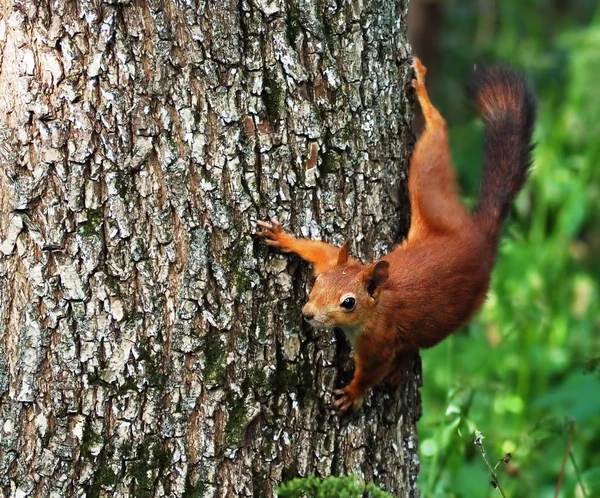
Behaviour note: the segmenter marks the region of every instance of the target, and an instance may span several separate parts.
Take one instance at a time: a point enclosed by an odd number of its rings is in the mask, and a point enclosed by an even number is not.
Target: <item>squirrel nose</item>
[[[314,318],[315,314],[312,312],[308,310],[306,306],[304,306],[302,310],[302,313],[305,319],[309,321],[310,320]]]

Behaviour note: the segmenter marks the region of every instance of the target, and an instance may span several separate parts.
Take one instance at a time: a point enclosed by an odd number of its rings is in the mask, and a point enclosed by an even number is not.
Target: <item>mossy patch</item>
[[[165,470],[170,464],[172,460],[172,456],[170,452],[165,449],[162,441],[150,441],[146,439],[136,448],[136,459],[127,463],[127,469],[126,473],[128,477],[135,479],[136,484],[135,495],[137,497],[145,498],[151,496],[155,479],[162,477]]]
[[[263,387],[267,387],[267,376],[265,372],[261,368],[254,367],[250,372],[249,377],[251,384],[254,388]]]
[[[159,442],[155,442],[152,447],[152,451],[155,456],[155,461],[157,465],[158,469],[163,470],[167,468],[171,463],[172,457],[171,452],[165,449],[164,445]]]
[[[199,475],[198,479],[196,480],[196,484],[192,484],[189,471],[186,477],[185,488],[182,497],[185,498],[203,498],[208,489],[206,482],[208,474],[207,470],[203,467],[201,467],[198,473]]]
[[[145,497],[150,495],[151,478],[147,475],[150,469],[150,454],[149,447],[145,442],[137,448],[136,459],[127,463],[127,476],[136,480],[136,497]]]
[[[323,155],[323,159],[319,167],[319,171],[323,176],[337,172],[340,168],[341,162],[341,157],[339,153],[335,151],[330,149]]]
[[[322,122],[323,118],[323,113],[319,105],[314,104],[316,105],[312,105],[312,110],[314,114],[314,118],[315,122],[319,124]]]
[[[250,289],[252,282],[246,268],[241,267],[233,273],[233,281],[235,289],[235,293],[238,295]]]
[[[90,450],[94,447],[101,445],[104,441],[103,437],[101,435],[94,433],[91,424],[88,419],[85,425],[82,437],[81,450],[82,454],[88,458],[93,457]]]
[[[351,122],[344,127],[340,132],[340,136],[342,140],[350,144],[357,142],[360,138],[360,132],[357,128],[355,124]]]
[[[91,209],[87,211],[87,220],[79,225],[78,228],[78,233],[84,237],[91,237],[98,234],[100,227],[102,223],[102,213],[100,209]]]
[[[295,366],[283,361],[282,362],[278,362],[277,367],[273,381],[273,388],[276,394],[286,393],[295,390],[299,382],[299,375]]]
[[[225,368],[226,352],[224,347],[216,334],[209,334],[204,341],[204,344],[202,350],[204,354],[204,365],[202,371],[204,382],[216,382],[222,377],[225,372]]]
[[[244,267],[247,240],[239,238],[223,254],[222,264],[224,269],[231,277],[233,283],[234,289],[233,293],[234,297],[238,296],[251,288],[251,281],[248,269]]]
[[[283,83],[278,82],[274,77],[265,74],[263,82],[263,89],[261,97],[265,106],[265,110],[267,118],[272,124],[282,119],[284,107],[284,92]]]
[[[133,453],[133,445],[129,442],[125,442],[120,448],[120,454],[122,458],[126,459],[130,459]]]
[[[110,487],[116,484],[116,475],[114,471],[109,467],[102,467],[94,474],[94,482],[98,485],[106,487]]]
[[[298,331],[301,329],[303,320],[302,315],[299,308],[295,303],[289,302],[283,309],[281,312],[284,325],[287,330],[291,330]]]
[[[289,465],[283,468],[282,473],[282,482],[286,482],[300,476],[298,471],[299,465],[297,459],[294,459]]]
[[[244,379],[242,383],[242,391],[245,396],[250,394],[253,392],[264,392],[270,389],[271,387],[267,374],[261,369],[257,367],[253,367],[248,373]]]
[[[262,442],[262,446],[260,452],[261,456],[265,459],[269,461],[273,460],[276,456],[278,450],[276,449],[275,440],[276,435],[275,427],[271,425],[266,425],[263,429],[261,436]]]
[[[138,357],[139,361],[144,362],[144,369],[146,381],[150,387],[158,388],[160,390],[164,390],[168,376],[165,372],[161,361],[159,355],[145,345],[140,344],[138,347]]]
[[[118,388],[117,392],[119,395],[123,395],[130,391],[135,392],[139,391],[135,380],[133,377],[129,377],[127,378],[126,378],[124,383]]]
[[[196,485],[192,485],[187,477],[184,492],[182,496],[184,498],[203,498],[207,490],[206,484],[202,482],[198,482]]]
[[[105,286],[112,292],[109,293],[113,296],[121,298],[125,295],[122,289],[122,283],[118,278],[113,276],[107,275],[104,281]],[[124,317],[124,321],[128,319]]]
[[[226,446],[238,446],[241,442],[245,432],[247,423],[247,413],[245,405],[242,399],[237,398],[233,395],[230,395],[227,401],[228,420],[224,432],[224,441]]]
[[[95,471],[90,481],[83,485],[83,488],[88,498],[99,498],[100,494],[101,488],[109,488],[115,485],[117,481],[117,477],[114,471],[109,467],[104,466]]]

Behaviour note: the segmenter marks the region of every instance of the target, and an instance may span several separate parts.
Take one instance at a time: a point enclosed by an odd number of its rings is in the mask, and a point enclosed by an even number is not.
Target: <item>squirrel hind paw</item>
[[[412,66],[415,72],[416,78],[412,80],[412,85],[416,88],[425,85],[425,77],[427,70],[425,66],[422,63],[419,58],[415,57]]]

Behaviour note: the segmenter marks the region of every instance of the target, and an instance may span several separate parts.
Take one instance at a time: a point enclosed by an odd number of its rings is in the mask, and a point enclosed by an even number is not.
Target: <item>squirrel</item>
[[[269,222],[257,221],[262,230],[258,233],[270,246],[294,253],[313,265],[315,280],[307,302],[302,309],[303,317],[315,328],[341,328],[353,345],[355,369],[353,380],[347,387],[334,391],[334,407],[338,415],[360,408],[365,392],[387,378],[394,387],[403,379],[403,361],[417,350],[434,346],[466,323],[480,307],[485,299],[497,251],[500,232],[511,202],[524,184],[531,164],[532,136],[536,110],[536,102],[523,77],[508,67],[492,67],[477,71],[471,94],[485,126],[485,153],[479,201],[470,215],[459,200],[451,161],[445,120],[429,100],[425,85],[426,68],[415,58],[413,65],[416,77],[412,82],[424,116],[425,126],[411,156],[408,183],[411,217],[409,234],[392,252],[370,264],[364,264],[349,256],[349,242],[338,248],[325,242],[295,238],[284,231],[275,217]]]

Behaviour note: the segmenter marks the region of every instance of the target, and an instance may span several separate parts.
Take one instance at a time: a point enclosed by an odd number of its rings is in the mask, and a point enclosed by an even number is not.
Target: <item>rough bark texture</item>
[[[0,489],[3,496],[272,496],[275,484],[295,476],[356,473],[401,496],[416,496],[420,366],[416,360],[407,383],[396,393],[379,390],[368,396],[363,411],[340,422],[330,409],[331,391],[351,379],[348,345],[342,335],[311,331],[302,323],[300,310],[310,283],[305,264],[269,251],[254,236],[256,220],[276,215],[294,233],[340,243],[351,238],[355,255],[367,259],[383,253],[406,232],[409,210],[404,180],[410,143],[408,91],[411,74],[404,28],[405,0],[220,0],[0,1],[0,157]]]

